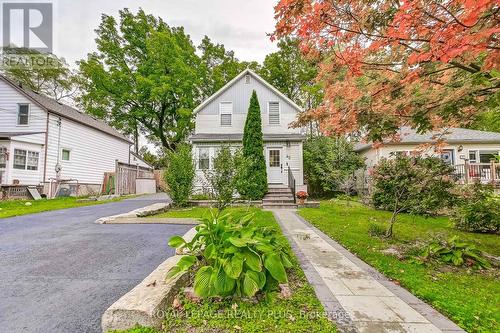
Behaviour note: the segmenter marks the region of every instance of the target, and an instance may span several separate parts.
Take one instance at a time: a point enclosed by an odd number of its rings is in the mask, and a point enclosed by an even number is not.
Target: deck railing
[[[295,192],[296,182],[291,169],[289,165],[287,170],[288,176],[288,186],[291,190],[293,195],[294,201],[295,204],[296,202],[296,194]]]
[[[469,163],[466,161],[462,164],[454,165],[454,174],[456,177],[458,182],[466,184],[473,183],[490,183],[494,185],[500,185],[500,163],[495,162],[487,163]]]

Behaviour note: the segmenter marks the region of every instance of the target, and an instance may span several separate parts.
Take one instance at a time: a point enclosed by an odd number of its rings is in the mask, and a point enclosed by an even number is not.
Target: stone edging
[[[114,330],[126,330],[138,325],[160,329],[162,324],[162,314],[167,306],[172,303],[173,299],[180,290],[188,282],[189,276],[188,272],[181,273],[171,279],[166,279],[166,275],[171,268],[184,256],[177,254],[166,260],[161,264],[147,277],[140,283],[110,306],[103,314],[101,323],[102,331],[106,332]],[[196,231],[194,227],[182,236],[188,243],[196,235]]]
[[[95,221],[95,223],[102,224],[110,223],[111,221],[122,218],[143,217],[158,214],[166,211],[170,208],[171,204],[167,202],[159,202],[161,203],[156,203],[148,206],[136,209],[126,213],[115,215],[100,218]]]

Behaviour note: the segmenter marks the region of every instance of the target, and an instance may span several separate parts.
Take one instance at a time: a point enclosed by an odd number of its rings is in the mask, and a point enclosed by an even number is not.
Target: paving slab
[[[271,210],[282,227],[283,232],[290,242],[308,279],[314,288],[318,298],[322,303],[330,318],[336,321],[338,327],[341,332],[367,332],[371,333],[384,332],[423,332],[427,333],[450,332],[465,332],[455,324],[428,305],[401,287],[393,283],[380,273],[354,255],[296,214],[296,210]]]

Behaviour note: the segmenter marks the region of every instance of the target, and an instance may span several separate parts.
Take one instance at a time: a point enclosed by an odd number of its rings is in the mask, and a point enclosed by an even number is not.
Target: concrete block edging
[[[101,323],[102,331],[104,333],[115,330],[124,330],[132,328],[137,325],[161,329],[163,319],[161,315],[167,306],[172,303],[174,298],[181,289],[188,283],[189,277],[188,271],[181,273],[174,277],[167,280],[166,275],[171,268],[176,265],[183,255],[174,255],[166,260],[161,264],[148,276],[140,283],[110,306],[103,314]],[[197,234],[194,227],[182,236],[186,241],[190,241]]]
[[[148,206],[136,209],[126,213],[115,215],[110,216],[102,217],[96,220],[95,223],[100,224],[105,224],[110,223],[115,220],[124,218],[145,217],[165,212],[171,207],[171,203],[167,202],[159,202],[161,203],[156,203]]]

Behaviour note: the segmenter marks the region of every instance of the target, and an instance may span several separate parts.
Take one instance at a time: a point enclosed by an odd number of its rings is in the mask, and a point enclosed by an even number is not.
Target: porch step
[[[287,187],[269,187],[268,190],[267,194],[280,193],[292,193],[291,189]]]
[[[298,207],[298,205],[292,202],[293,203],[275,203],[277,202],[269,203],[264,203],[263,201],[263,206],[261,206],[265,209],[293,209]]]
[[[269,204],[280,203],[294,203],[294,201],[293,197],[285,197],[267,198],[265,197],[262,201],[263,205]]]

